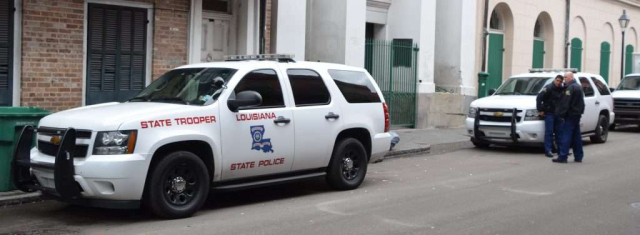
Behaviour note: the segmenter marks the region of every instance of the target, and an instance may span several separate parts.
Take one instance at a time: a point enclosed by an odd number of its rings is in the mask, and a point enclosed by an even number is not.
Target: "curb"
[[[467,140],[462,141],[447,143],[436,144],[423,148],[419,148],[413,149],[392,151],[386,154],[384,158],[375,163],[378,163],[388,159],[401,158],[410,157],[422,154],[442,154],[452,152],[459,150],[473,147],[473,144]]]
[[[37,192],[27,193],[17,190],[13,191],[0,193],[0,207],[6,207],[16,205],[29,203],[41,201],[45,200],[40,192]]]

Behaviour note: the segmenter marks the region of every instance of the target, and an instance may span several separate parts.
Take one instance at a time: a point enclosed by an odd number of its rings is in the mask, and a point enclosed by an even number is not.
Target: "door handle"
[[[600,105],[600,103],[601,102],[597,101],[596,100],[595,105]]]
[[[334,112],[329,112],[326,116],[325,114],[325,119],[329,120],[330,119],[339,119],[340,116],[337,114],[332,113]]]
[[[288,124],[292,121],[291,120],[283,117],[284,116],[279,116],[278,118],[274,120],[274,123],[277,124]]]

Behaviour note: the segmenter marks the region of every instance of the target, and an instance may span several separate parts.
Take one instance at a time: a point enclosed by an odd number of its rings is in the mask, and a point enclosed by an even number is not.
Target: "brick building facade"
[[[272,16],[272,0],[0,0],[0,17],[5,24],[0,24],[0,106],[33,106],[43,108],[54,112],[82,106],[111,101],[122,101],[169,70],[185,64],[221,60],[223,55],[269,53],[275,45],[275,37],[271,34]],[[225,37],[224,46],[219,39],[221,35]],[[213,38],[209,31],[214,31]]]

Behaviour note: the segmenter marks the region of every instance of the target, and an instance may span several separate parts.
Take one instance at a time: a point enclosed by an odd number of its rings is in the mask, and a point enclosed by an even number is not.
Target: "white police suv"
[[[551,83],[557,75],[562,75],[569,70],[575,73],[575,79],[582,85],[585,96],[585,110],[581,120],[581,130],[584,136],[589,136],[592,141],[598,143],[606,143],[610,124],[614,122],[613,100],[608,86],[602,77],[594,74],[580,73],[572,69],[532,69],[529,73],[517,75],[510,78],[497,89],[489,91],[490,96],[476,100],[471,103],[466,121],[466,129],[475,147],[487,147],[492,144],[499,145],[519,145],[542,146],[544,142],[545,125],[536,108],[536,97],[543,87]]]
[[[615,129],[616,125],[631,124],[640,125],[640,74],[630,74],[625,77],[614,92],[612,93],[614,101],[614,110],[617,115],[615,122],[611,127],[611,128]]]
[[[167,218],[177,218],[191,216],[202,206],[211,190],[233,190],[325,176],[332,188],[340,190],[355,189],[364,181],[368,162],[382,158],[390,148],[389,114],[381,91],[366,70],[342,65],[310,62],[296,62],[288,55],[259,55],[254,56],[230,56],[226,62],[198,64],[176,68],[161,76],[128,102],[93,105],[56,113],[43,118],[38,128],[27,126],[22,132],[14,156],[12,170],[15,186],[24,191],[39,190],[60,200],[75,204],[112,208],[137,208],[142,203],[158,215]],[[35,134],[38,147],[30,149]]]

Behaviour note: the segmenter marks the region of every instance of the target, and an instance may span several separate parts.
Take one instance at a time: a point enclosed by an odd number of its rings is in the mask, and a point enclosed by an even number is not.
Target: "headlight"
[[[133,153],[137,137],[137,130],[129,130],[127,131],[114,131],[98,132],[95,142],[94,146],[93,155],[108,155],[129,154]]]
[[[538,111],[539,110],[527,110],[526,112],[525,119],[523,120],[528,121],[541,120],[540,115]]]
[[[472,107],[469,108],[468,117],[473,118],[477,117],[476,116],[476,114],[478,110],[478,108]]]

